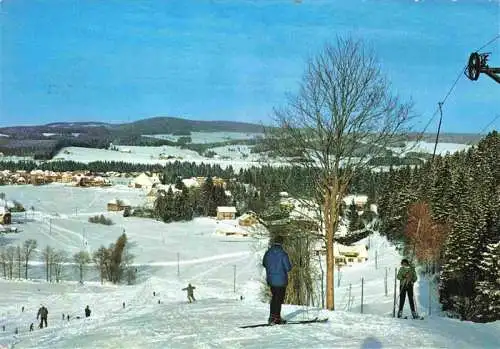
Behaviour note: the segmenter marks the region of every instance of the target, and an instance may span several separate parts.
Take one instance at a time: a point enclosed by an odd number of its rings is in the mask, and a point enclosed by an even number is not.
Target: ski
[[[398,319],[404,319],[419,320],[424,320],[424,317],[411,318],[407,316],[404,316]]]
[[[271,324],[265,323],[250,325],[241,326],[238,328],[248,328],[263,327],[276,326],[285,325],[298,324],[319,323],[323,323],[328,321],[328,318],[318,319],[320,318],[313,318],[315,319],[306,320],[294,321],[292,320],[288,321],[284,324]]]

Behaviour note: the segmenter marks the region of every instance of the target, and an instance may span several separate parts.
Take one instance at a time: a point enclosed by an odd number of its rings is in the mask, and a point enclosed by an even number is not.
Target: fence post
[[[236,293],[236,265],[233,265],[233,292]]]
[[[177,253],[177,276],[180,276],[180,253]]]
[[[428,288],[429,286],[428,292],[429,296],[428,297],[428,316],[432,315],[431,314],[431,297],[432,287],[431,283],[432,279],[430,275],[429,274]]]
[[[394,293],[393,298],[394,296],[393,303],[393,317],[396,317],[396,295],[397,277],[397,268],[395,268],[394,288]]]
[[[348,306],[348,311],[350,311],[351,305],[351,294],[352,284],[349,284],[349,291]]]
[[[388,270],[386,266],[385,271],[384,286],[385,292],[385,296],[389,295],[388,294],[388,287],[387,283],[388,279]]]
[[[362,277],[361,282],[361,313],[363,313],[363,304],[364,288],[364,277]]]

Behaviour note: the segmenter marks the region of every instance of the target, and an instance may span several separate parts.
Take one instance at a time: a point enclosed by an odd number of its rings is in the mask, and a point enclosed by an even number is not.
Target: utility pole
[[[363,306],[364,290],[364,279],[362,276],[361,281],[361,313],[363,313]]]
[[[236,265],[233,265],[233,292],[236,293]]]

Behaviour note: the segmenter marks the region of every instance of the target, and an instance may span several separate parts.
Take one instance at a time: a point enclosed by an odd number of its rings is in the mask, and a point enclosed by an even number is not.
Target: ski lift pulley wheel
[[[478,80],[480,74],[481,66],[482,64],[480,55],[476,52],[472,52],[470,56],[467,68],[468,73],[467,75],[469,79],[474,81]]]

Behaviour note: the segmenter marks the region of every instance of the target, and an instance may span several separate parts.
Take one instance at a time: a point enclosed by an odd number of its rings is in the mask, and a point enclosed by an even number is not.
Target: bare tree
[[[122,264],[121,269],[122,267],[122,274],[126,273],[127,283],[130,285],[135,283],[136,279],[136,269],[132,264],[134,260],[135,256],[131,253],[131,249],[137,245],[133,242],[127,241],[127,243],[123,251]]]
[[[24,242],[23,247],[23,255],[25,263],[25,279],[28,279],[28,267],[30,258],[32,254],[37,247],[37,241],[33,239],[29,239]]]
[[[42,256],[44,263],[45,261],[46,277],[46,281],[48,282],[52,279],[51,270],[52,262],[54,254],[54,249],[51,247],[47,245],[43,251],[42,252]]]
[[[7,257],[6,248],[2,246],[0,250],[0,263],[2,264],[3,274],[5,279],[7,279],[7,269],[8,261]]]
[[[13,274],[14,266],[16,251],[16,247],[12,246],[8,246],[5,253],[8,265],[8,269],[9,277],[11,280],[13,278]]]
[[[66,251],[62,250],[60,250],[54,252],[53,257],[51,263],[51,269],[53,270],[55,278],[57,283],[61,280],[64,264],[67,260],[67,255]]]
[[[21,279],[21,266],[23,259],[23,255],[22,251],[21,246],[18,245],[16,248],[16,258],[18,266],[18,278]]]
[[[103,283],[105,277],[109,276],[109,268],[110,254],[110,250],[103,246],[101,246],[98,250],[93,253],[92,260],[95,264],[100,274],[100,278],[102,284]]]
[[[420,262],[426,265],[427,271],[433,273],[439,262],[443,246],[447,237],[449,229],[447,225],[435,222],[431,215],[430,206],[425,202],[418,202],[409,206],[408,215],[408,221],[405,230],[405,234],[409,241],[410,253]]]
[[[307,198],[301,198],[311,207],[312,219],[319,221],[325,239],[327,252],[326,299],[326,308],[334,310],[334,235],[338,227],[342,200],[347,193],[348,186],[356,170],[370,168],[370,158],[387,154],[387,148],[394,144],[405,131],[405,125],[409,122],[412,105],[401,101],[390,93],[390,85],[384,76],[372,52],[364,48],[362,42],[349,39],[338,38],[335,45],[326,45],[318,55],[309,61],[298,91],[295,95],[291,95],[285,108],[275,110],[275,126],[266,130],[265,140],[270,150],[281,158],[285,158],[294,166],[300,166],[307,172],[312,184]],[[293,188],[288,188],[289,193],[293,193]]]
[[[91,262],[91,258],[88,252],[84,251],[79,251],[81,252],[78,252],[73,255],[73,259],[77,265],[79,269],[80,275],[80,283],[83,284],[84,272],[84,267]]]

